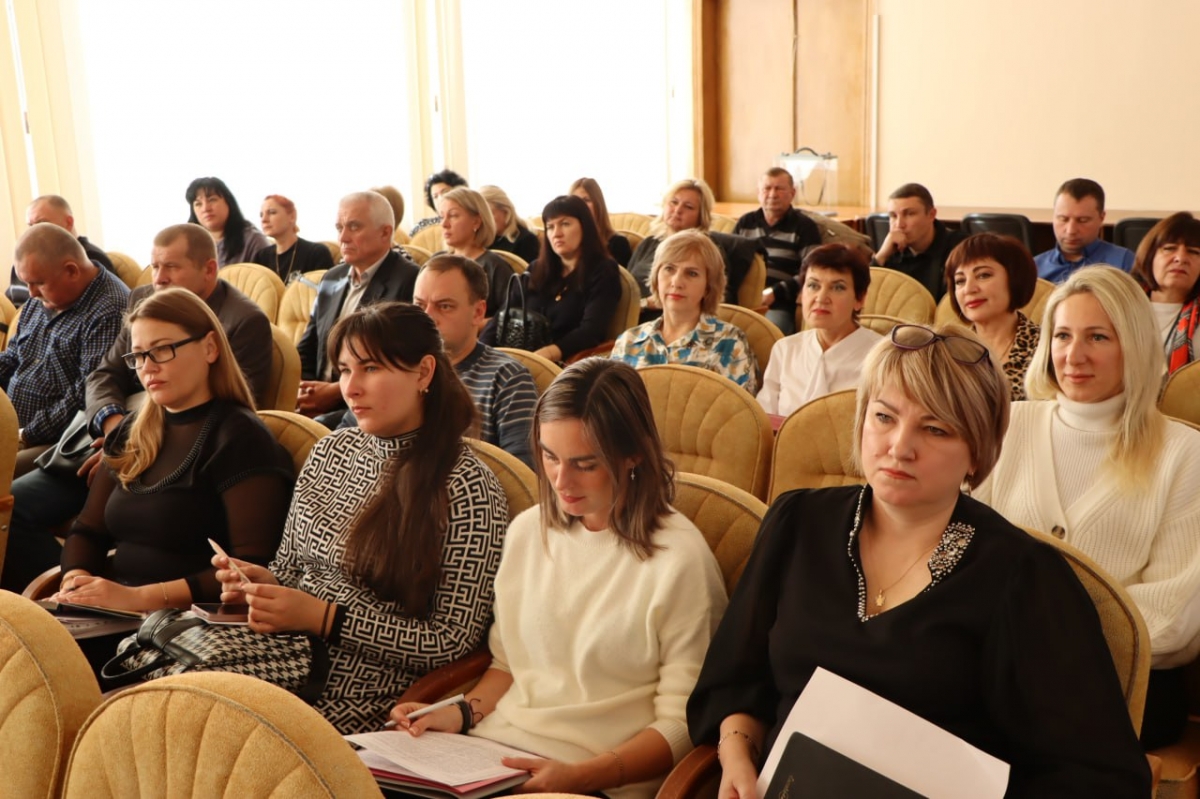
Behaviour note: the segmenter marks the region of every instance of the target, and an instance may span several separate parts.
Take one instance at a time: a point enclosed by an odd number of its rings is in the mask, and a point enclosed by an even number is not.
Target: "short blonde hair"
[[[444,193],[438,198],[437,203],[448,201],[453,201],[468,213],[476,218],[480,223],[474,234],[474,241],[476,245],[485,249],[490,248],[496,237],[496,232],[494,218],[487,201],[478,191],[465,187],[456,187]],[[439,214],[445,216],[439,207]]]
[[[497,236],[501,236],[514,243],[522,230],[528,230],[528,226],[522,218],[518,216],[515,206],[504,190],[497,186],[491,185],[480,186],[479,192],[491,206],[499,207],[507,212],[508,220],[504,229],[495,231]]]
[[[715,197],[711,189],[703,179],[684,179],[672,184],[666,191],[663,196],[659,215],[652,221],[649,231],[650,235],[656,238],[663,238],[671,233],[664,220],[666,204],[680,191],[685,190],[696,191],[700,198],[699,217],[697,229],[707,231],[711,228],[713,206],[715,202]]]
[[[859,474],[863,473],[861,453],[864,424],[870,401],[878,397],[886,386],[896,386],[940,421],[953,429],[968,445],[974,468],[963,479],[972,489],[981,484],[991,472],[999,458],[1010,415],[1010,383],[988,356],[976,364],[965,364],[954,359],[946,346],[937,341],[915,350],[898,347],[886,336],[866,356],[858,389],[852,461]],[[974,333],[955,323],[927,328],[939,336],[959,336],[983,344]]]
[[[1040,337],[1026,375],[1026,390],[1030,399],[1054,400],[1060,391],[1051,353],[1057,307],[1070,296],[1086,293],[1095,298],[1113,326],[1123,357],[1123,390],[1126,400],[1113,444],[1106,461],[1124,485],[1144,485],[1161,446],[1165,432],[1165,417],[1157,410],[1157,402],[1167,371],[1161,336],[1148,297],[1133,277],[1113,266],[1097,265],[1078,269],[1050,294],[1043,314]]]
[[[696,260],[704,267],[707,283],[705,294],[701,302],[701,313],[714,315],[723,299],[727,281],[723,254],[706,233],[694,229],[677,232],[662,241],[656,250],[650,274],[647,280],[652,296],[661,304],[657,284],[658,274],[661,266],[690,259]]]

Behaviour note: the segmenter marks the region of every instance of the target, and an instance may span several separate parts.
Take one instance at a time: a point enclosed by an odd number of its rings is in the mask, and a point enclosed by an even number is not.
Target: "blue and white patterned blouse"
[[[654,365],[669,364],[687,365],[707,369],[730,379],[754,395],[757,387],[757,363],[744,332],[735,325],[722,321],[715,316],[704,314],[694,329],[677,340],[668,344],[662,339],[662,318],[625,331],[616,341],[611,356],[637,368]]]

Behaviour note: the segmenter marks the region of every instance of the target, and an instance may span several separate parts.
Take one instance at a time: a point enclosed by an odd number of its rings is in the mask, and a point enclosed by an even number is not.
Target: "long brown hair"
[[[140,319],[153,320],[176,325],[184,330],[189,337],[212,335],[218,351],[218,359],[209,367],[208,384],[213,398],[234,402],[253,410],[255,406],[252,394],[236,360],[220,322],[208,305],[195,294],[183,288],[168,288],[153,293],[137,304],[127,315],[126,325],[130,327]],[[149,468],[157,458],[162,443],[164,422],[163,408],[149,397],[135,416],[123,451],[115,456],[107,456],[107,461],[124,487]]]
[[[644,383],[634,369],[622,362],[601,358],[589,358],[570,366],[557,377],[538,401],[532,431],[533,444],[536,450],[535,466],[539,479],[539,499],[543,537],[551,524],[560,529],[568,527],[572,520],[559,506],[544,469],[540,437],[542,423],[572,419],[580,420],[613,484],[614,501],[608,525],[622,542],[643,559],[650,557],[656,548],[652,535],[661,528],[674,494],[674,466],[663,450]],[[623,464],[630,460],[635,461],[636,478]]]
[[[589,177],[583,177],[574,181],[570,186],[568,194],[574,195],[576,191],[582,189],[589,197],[592,203],[592,209],[600,238],[606,245],[615,233],[609,214],[603,193],[597,181]]]
[[[423,421],[412,445],[396,454],[380,477],[378,490],[350,529],[346,544],[346,570],[385,601],[398,602],[409,617],[427,618],[432,608],[432,597],[440,580],[443,542],[450,518],[448,477],[463,449],[462,437],[473,425],[476,415],[475,404],[444,352],[442,339],[432,319],[413,304],[386,302],[362,308],[340,320],[331,331],[327,351],[330,362],[338,362],[344,346],[355,358],[375,361],[399,370],[415,371],[425,356],[433,356],[436,366],[423,401]]]

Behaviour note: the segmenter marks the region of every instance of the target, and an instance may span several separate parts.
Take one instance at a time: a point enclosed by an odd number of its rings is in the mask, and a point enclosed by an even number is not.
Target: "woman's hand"
[[[453,705],[437,710],[411,721],[407,718],[408,714],[427,706],[426,703],[409,702],[397,704],[389,714],[389,720],[395,723],[398,729],[406,730],[415,737],[421,735],[424,731],[429,730],[451,733],[460,733],[463,721],[462,712],[458,705]]]
[[[214,555],[211,560],[211,564],[216,570],[216,578],[221,585],[222,591],[220,598],[223,603],[238,604],[245,603],[243,588],[244,583],[240,575],[230,567],[231,561],[252,583],[279,584],[272,573],[264,567],[235,558],[229,558],[219,555]]]
[[[562,362],[562,351],[557,345],[551,344],[538,349],[533,353],[556,363]]]
[[[124,586],[104,578],[88,575],[77,575],[64,582],[70,585],[54,595],[55,601],[125,610],[142,611],[163,606],[160,593],[156,601],[151,601],[151,592],[159,590],[158,584],[139,587]]]
[[[330,604],[303,591],[274,584],[254,582],[243,587],[244,600],[249,606],[249,626],[253,631],[261,633],[274,633],[290,631],[300,631],[320,635],[324,634],[323,626]],[[246,574],[253,579],[253,575]]]
[[[575,793],[581,791],[582,775],[576,765],[563,763],[559,761],[540,758],[505,757],[500,760],[508,768],[527,770],[532,774],[531,778],[521,785],[514,788],[514,792],[523,793],[542,793],[546,792],[563,793]]]
[[[735,736],[731,736],[725,740],[719,755],[722,772],[718,795],[718,799],[757,799],[757,784],[758,774],[749,748],[746,743]]]

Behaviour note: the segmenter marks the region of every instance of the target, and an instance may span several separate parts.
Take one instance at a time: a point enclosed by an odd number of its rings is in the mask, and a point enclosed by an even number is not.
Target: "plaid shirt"
[[[112,344],[122,326],[130,289],[108,270],[101,269],[76,302],[53,316],[47,313],[40,299],[31,299],[22,308],[16,337],[0,355],[0,383],[15,408],[27,445],[55,443],[75,413],[84,409],[85,380]]]

